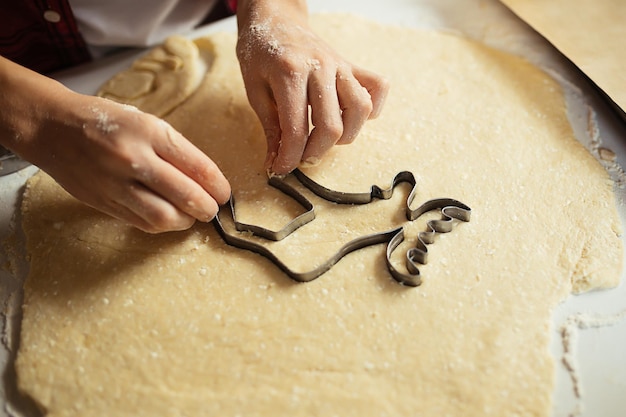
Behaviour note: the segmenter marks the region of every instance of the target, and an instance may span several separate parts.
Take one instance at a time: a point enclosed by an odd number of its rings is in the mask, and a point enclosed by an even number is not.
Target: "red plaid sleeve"
[[[0,0],[0,14],[2,21],[0,28],[0,55],[5,57],[19,64],[30,68],[41,73],[47,73],[65,68],[85,62],[91,59],[87,46],[79,32],[72,12],[67,0]]]
[[[236,12],[237,8],[237,0],[226,0],[226,2],[230,10],[234,13]]]

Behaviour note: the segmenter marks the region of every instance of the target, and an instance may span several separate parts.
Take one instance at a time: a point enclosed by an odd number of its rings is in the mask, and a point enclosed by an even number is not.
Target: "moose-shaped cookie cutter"
[[[406,272],[397,269],[391,262],[392,254],[405,238],[403,226],[389,230],[359,237],[345,244],[325,262],[310,271],[298,272],[291,269],[271,251],[266,246],[243,238],[235,234],[228,233],[223,223],[223,217],[228,216],[234,224],[237,231],[249,234],[273,241],[280,241],[315,218],[314,206],[306,197],[286,182],[286,177],[274,176],[269,179],[268,183],[294,199],[305,209],[304,213],[296,217],[281,229],[275,231],[256,225],[237,222],[234,197],[221,207],[213,222],[216,229],[224,241],[229,245],[254,252],[263,256],[272,262],[292,279],[299,282],[309,282],[319,277],[329,270],[346,255],[361,248],[387,242],[386,259],[387,267],[392,277],[399,283],[407,286],[416,287],[422,284],[421,275],[417,264],[426,264],[428,259],[428,245],[434,242],[436,234],[450,232],[457,221],[470,222],[471,208],[459,201],[451,198],[430,199],[415,209],[410,208],[416,194],[417,182],[413,174],[408,171],[402,171],[395,176],[390,187],[384,190],[373,184],[369,192],[357,193],[349,193],[331,190],[314,181],[297,168],[292,174],[301,184],[321,198],[339,204],[367,204],[376,199],[390,199],[396,186],[401,183],[409,183],[412,188],[406,200],[405,212],[407,220],[412,221],[427,212],[439,210],[443,218],[427,221],[427,230],[418,233],[416,246],[406,251]]]

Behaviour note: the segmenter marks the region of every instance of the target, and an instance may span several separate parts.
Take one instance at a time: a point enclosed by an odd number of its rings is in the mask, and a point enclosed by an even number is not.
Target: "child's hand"
[[[302,2],[292,0],[282,1],[239,1],[238,10],[239,37],[237,51],[250,103],[263,125],[268,145],[266,168],[275,174],[286,174],[302,163],[316,164],[334,144],[348,144],[354,140],[366,120],[377,117],[381,110],[388,91],[388,83],[382,77],[352,65],[346,61],[310,30],[306,22],[306,9]],[[309,133],[309,105],[313,128]]]
[[[218,211],[218,205],[226,202],[230,195],[230,186],[216,165],[202,152],[164,121],[129,106],[121,105],[105,99],[78,94],[44,81],[48,92],[56,90],[54,94],[43,94],[35,111],[30,112],[29,126],[35,128],[22,130],[22,137],[12,145],[16,152],[54,177],[67,191],[90,206],[151,233],[188,229],[196,219],[209,222]]]

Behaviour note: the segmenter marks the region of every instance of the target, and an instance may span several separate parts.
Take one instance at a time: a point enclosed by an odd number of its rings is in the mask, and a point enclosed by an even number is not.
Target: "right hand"
[[[268,145],[265,167],[270,173],[287,174],[301,164],[315,165],[335,145],[352,143],[367,120],[376,118],[382,110],[389,88],[389,82],[379,75],[351,64],[325,42],[308,26],[307,19],[306,2],[302,0],[241,0],[238,4],[237,14],[239,34],[237,48],[242,74],[250,104],[257,114],[264,129]],[[309,131],[310,123],[314,128]]]

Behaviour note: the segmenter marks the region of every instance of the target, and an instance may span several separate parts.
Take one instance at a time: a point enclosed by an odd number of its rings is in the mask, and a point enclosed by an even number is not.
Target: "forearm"
[[[46,129],[45,125],[57,116],[51,113],[60,112],[58,103],[63,103],[63,97],[71,92],[56,81],[18,65],[4,58],[0,57],[0,116],[0,144],[18,154],[24,158],[36,163],[36,148],[38,139]]]

